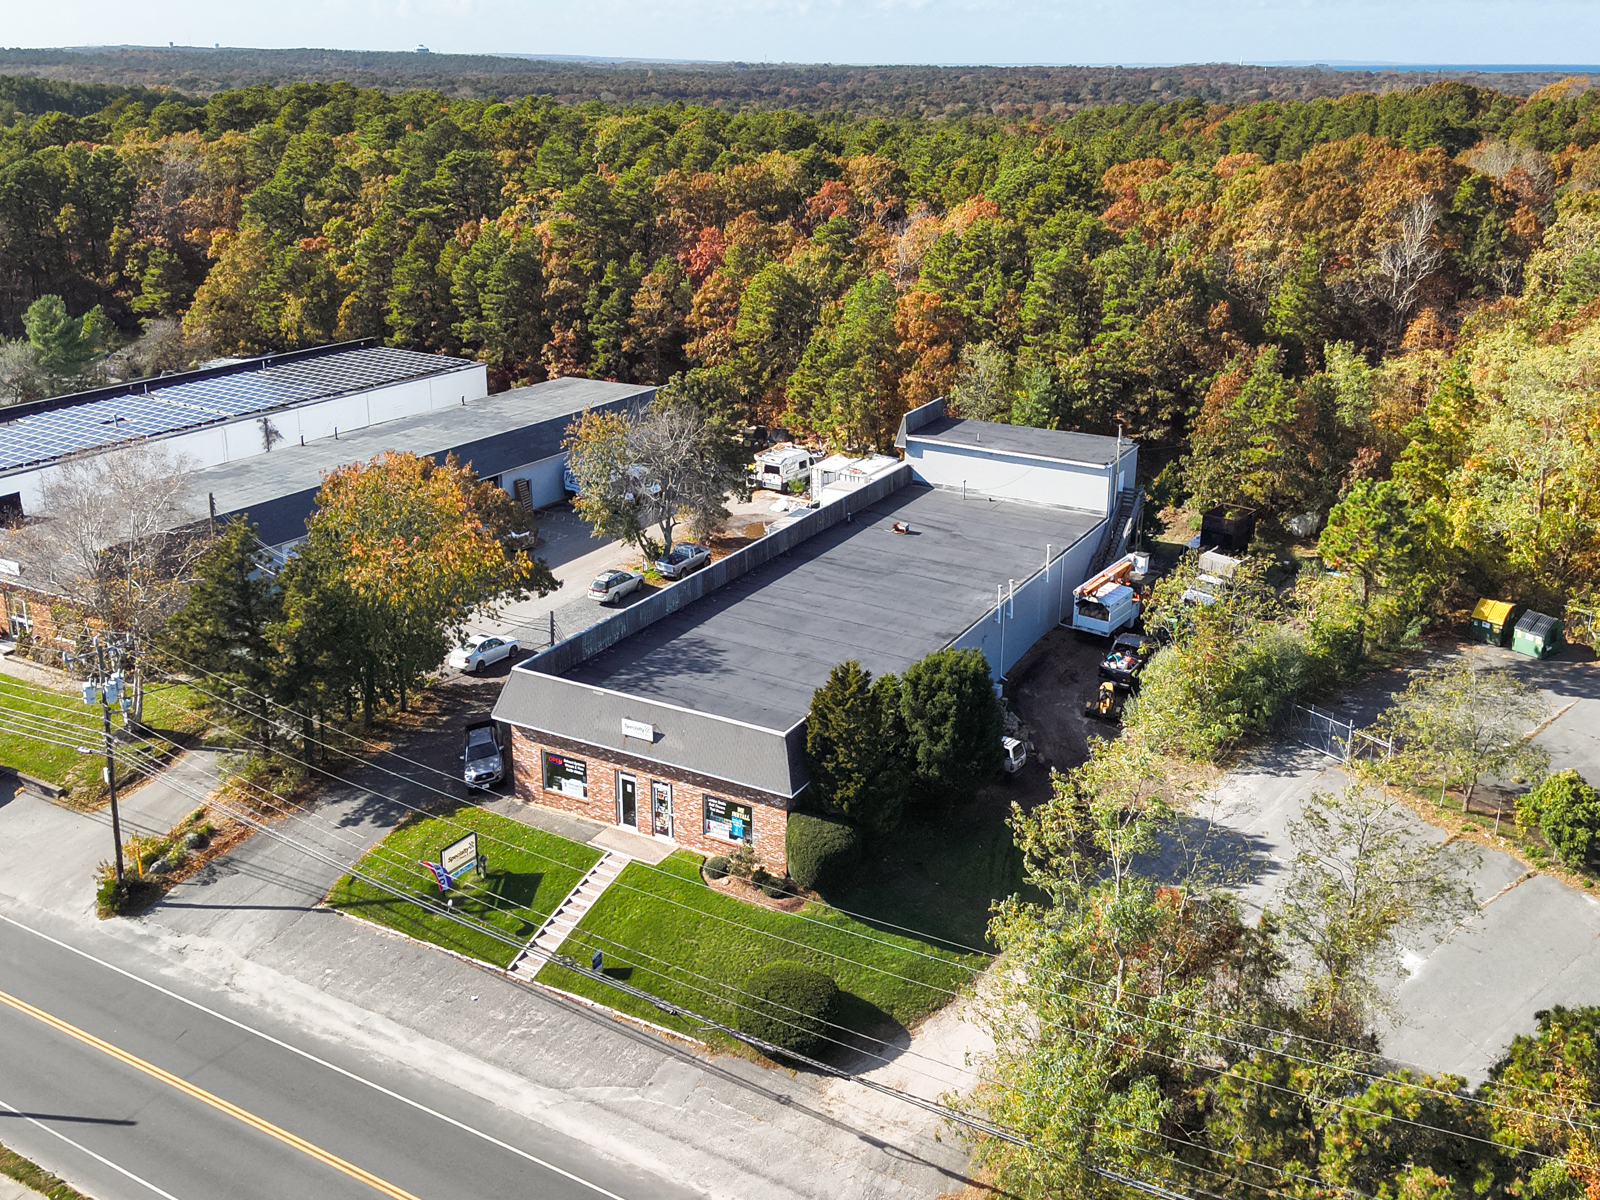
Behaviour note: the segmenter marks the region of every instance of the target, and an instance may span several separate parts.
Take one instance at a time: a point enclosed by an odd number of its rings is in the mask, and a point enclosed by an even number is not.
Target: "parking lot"
[[[1398,973],[1391,981],[1392,1011],[1382,1030],[1384,1049],[1398,1065],[1481,1080],[1515,1034],[1534,1030],[1535,1012],[1557,1005],[1600,1004],[1600,902],[1591,891],[1570,888],[1551,875],[1530,871],[1515,857],[1486,844],[1470,847],[1477,860],[1466,876],[1478,911],[1452,928],[1407,930]],[[1196,815],[1216,840],[1216,853],[1246,864],[1247,878],[1240,890],[1248,910],[1272,904],[1295,852],[1288,832],[1312,791],[1337,792],[1351,779],[1327,756],[1288,741],[1259,749],[1227,775]],[[1540,688],[1548,702],[1548,717],[1534,739],[1551,752],[1551,770],[1574,768],[1591,781],[1600,780],[1600,667],[1587,649],[1568,647],[1559,658],[1540,662],[1488,646],[1440,647],[1431,658],[1463,654],[1482,667],[1504,669]],[[1393,672],[1352,691],[1340,708],[1353,717],[1369,719],[1404,678]],[[1417,837],[1442,841],[1444,832],[1413,817]]]
[[[562,586],[547,596],[530,598],[503,605],[495,614],[480,612],[467,622],[467,633],[518,639],[521,657],[558,641],[577,635],[619,609],[640,602],[663,586],[647,582],[642,589],[613,603],[601,604],[586,597],[587,586],[599,573],[618,568],[637,570],[644,567],[637,548],[628,542],[595,539],[592,528],[568,503],[540,510],[534,517],[541,543],[533,554],[544,559]],[[758,491],[749,502],[729,503],[730,517],[724,522],[723,533],[730,543],[713,545],[714,558],[735,547],[751,533],[757,534],[776,515],[771,511],[776,495]],[[686,530],[679,528],[679,539],[689,536]]]

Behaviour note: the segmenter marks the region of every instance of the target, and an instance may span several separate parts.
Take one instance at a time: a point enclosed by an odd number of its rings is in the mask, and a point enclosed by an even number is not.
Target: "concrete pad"
[[[0,1176],[0,1200],[47,1200],[42,1194],[8,1177]]]
[[[496,796],[480,806],[485,809],[572,841],[587,843],[608,827],[598,822],[529,804],[512,796]]]
[[[675,843],[636,833],[620,827],[607,827],[591,839],[590,844],[652,865],[662,861],[678,848]]]

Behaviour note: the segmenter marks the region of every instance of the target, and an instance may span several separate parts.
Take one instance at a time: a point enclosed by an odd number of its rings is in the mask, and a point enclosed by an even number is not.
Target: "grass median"
[[[495,929],[517,942],[526,942],[601,855],[597,850],[468,804],[449,813],[409,819],[364,855],[357,865],[358,872],[384,881],[406,894],[440,904],[445,898],[422,861],[438,861],[442,849],[472,831],[478,834],[480,853],[487,858],[487,874],[481,881],[469,872],[450,893],[457,911]],[[517,953],[516,947],[486,932],[477,931],[437,915],[351,874],[339,879],[325,900],[329,906],[433,944],[499,966],[508,966]]]
[[[0,676],[0,713],[16,715],[10,721],[0,721],[0,764],[68,789],[71,804],[88,808],[105,801],[107,794],[100,774],[104,763],[101,706],[83,704],[81,693],[33,684],[10,676]],[[132,744],[160,759],[173,753],[168,737],[178,740],[203,732],[209,722],[199,708],[200,697],[187,684],[147,685],[144,700],[144,722],[159,735]],[[119,789],[143,781],[131,768],[118,769]],[[124,723],[120,714],[113,714],[113,728],[120,733]],[[78,745],[91,752],[80,754]]]
[[[754,969],[784,958],[805,963],[832,976],[844,995],[838,1023],[860,1032],[882,1036],[897,1026],[906,1027],[943,1006],[988,960],[978,955],[958,955],[919,940],[887,933],[816,903],[795,914],[757,906],[714,890],[702,882],[699,857],[680,850],[655,868],[631,862],[573,930],[562,950],[587,965],[594,950],[602,951],[607,976],[736,1026],[747,998],[738,994]],[[661,1012],[648,1002],[549,964],[540,971],[538,980],[695,1036],[709,1037],[703,1027]]]

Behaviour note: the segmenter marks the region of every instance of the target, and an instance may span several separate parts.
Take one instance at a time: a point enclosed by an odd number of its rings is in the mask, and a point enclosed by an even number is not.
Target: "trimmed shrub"
[[[1536,824],[1555,853],[1568,868],[1576,870],[1583,866],[1600,831],[1600,794],[1575,771],[1569,769],[1549,776],[1517,801],[1517,822],[1524,827]]]
[[[816,888],[824,892],[846,888],[853,881],[861,859],[860,835],[854,828],[836,819],[813,814],[796,812],[789,815],[786,833],[786,853],[789,876],[802,888]]]
[[[703,871],[706,877],[711,880],[719,880],[727,876],[729,872],[729,863],[727,857],[720,855],[716,855],[706,860],[703,866]]]
[[[782,898],[792,894],[792,890],[788,887],[785,878],[772,875],[759,867],[752,875],[751,883],[760,889],[768,898]]]
[[[126,877],[119,883],[113,874],[101,880],[96,892],[96,908],[98,917],[105,919],[130,912],[135,912],[146,906],[160,894],[159,886],[148,881],[130,876]]]
[[[826,1047],[838,1006],[839,990],[833,978],[822,972],[795,961],[779,960],[757,970],[748,977],[743,990],[749,995],[739,1019],[739,1028],[752,1036],[800,1054],[813,1055]]]

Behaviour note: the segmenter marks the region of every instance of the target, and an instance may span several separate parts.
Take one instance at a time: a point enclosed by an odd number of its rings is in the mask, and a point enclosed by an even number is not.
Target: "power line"
[[[824,1074],[849,1081],[923,1109],[989,1137],[1055,1157],[1053,1153],[1002,1126],[949,1105],[925,1099],[765,1041],[698,1012],[630,986],[558,954],[537,950],[530,946],[525,949],[558,966],[632,996],[670,1014],[723,1033],[755,1047],[771,1057],[792,1059]],[[214,801],[210,802],[241,823],[386,892],[400,900],[513,947],[522,945],[493,927],[473,923],[454,912],[398,890],[379,877],[367,875],[336,860],[227,805]],[[1165,1200],[1191,1200],[1184,1194],[1133,1176],[1084,1162],[1085,1170]],[[1163,1155],[1149,1155],[1191,1170],[1200,1170],[1279,1197],[1287,1194]],[[141,765],[133,768],[153,778],[162,772]],[[519,986],[531,986],[502,971],[502,976]],[[179,791],[186,790],[186,785],[174,785]]]
[[[770,938],[808,951],[824,954],[839,961],[862,969],[876,972],[894,979],[933,991],[940,992],[953,998],[959,994],[952,989],[896,973],[870,963],[863,963],[830,950],[801,943],[764,930],[757,929],[679,902],[656,892],[645,891],[619,882],[612,885],[692,912],[701,917],[708,916],[723,923],[735,925],[747,932]],[[1326,1064],[1318,1060],[1302,1058],[1280,1049],[1275,1050],[1270,1047],[1227,1037],[1221,1034],[1195,1028],[1191,1025],[1180,1025],[1146,1014],[1135,1014],[1111,1004],[1106,1004],[1081,996],[1074,996],[1051,989],[1041,988],[1041,992],[1079,1003],[1086,1003],[1110,1013],[1142,1020],[1192,1036],[1196,1036],[1249,1051],[1264,1051],[1307,1064],[1321,1066]],[[426,815],[462,830],[469,830],[470,827],[443,814],[432,813],[399,799],[352,782],[321,768],[312,768],[333,779],[337,779],[346,784],[395,803],[418,815]],[[927,954],[912,947],[901,947],[892,942],[885,942],[881,939],[873,938],[858,931],[845,929],[844,932],[875,944],[895,946],[908,952],[946,965],[962,967],[976,975],[982,973],[978,969],[939,956]],[[1449,1098],[1508,1111],[1522,1112],[1526,1115],[1535,1115],[1474,1096],[1427,1087],[1421,1084],[1410,1084],[1416,1089]],[[457,803],[458,798],[412,777],[372,764],[365,764],[375,766],[383,773],[433,792]],[[530,854],[555,862],[561,861],[528,847],[518,846],[480,831],[474,831],[489,841],[520,853]],[[368,741],[358,740],[411,764],[439,774],[445,774],[430,765],[422,763]],[[252,741],[265,753],[276,755],[301,765],[301,760],[269,744],[246,737],[247,741]],[[190,684],[199,692],[228,705],[254,718],[259,715],[225,697],[220,697],[196,685]],[[1407,1118],[1397,1117],[1393,1119],[1445,1134],[1452,1134],[1480,1141],[1486,1141],[1460,1131],[1445,1130],[1411,1121]],[[1280,1030],[1247,1022],[1234,1022],[1239,1024],[1269,1032],[1281,1037],[1298,1038],[1302,1036],[1291,1031]],[[1357,1076],[1372,1081],[1382,1081],[1391,1077],[1381,1076],[1350,1065],[1342,1068]],[[1310,1099],[1307,1094],[1262,1080],[1250,1080],[1262,1086]],[[1109,990],[1109,985],[1099,981],[1070,975],[1062,976],[1099,989]],[[822,924],[833,931],[839,931],[840,927],[824,922],[818,922],[802,913],[794,915],[815,924]],[[649,864],[639,864],[667,878],[677,879],[678,877]],[[1304,1039],[1344,1050],[1349,1048],[1312,1038]],[[364,761],[334,746],[335,753],[340,753],[358,763]],[[1175,1010],[1205,1015],[1181,1005],[1172,1005]],[[1321,1102],[1341,1107],[1346,1107],[1334,1100],[1325,1097]],[[1165,1058],[1176,1063],[1181,1061],[1151,1050],[1156,1057]],[[240,689],[276,705],[270,698]]]
[[[762,1000],[763,1003],[770,1004],[772,1003],[722,981],[712,979],[679,964],[669,963],[661,959],[620,942],[615,941],[598,934],[591,930],[578,931],[573,932],[583,937],[605,942],[638,957],[650,960],[668,969],[692,976],[734,994],[745,996],[746,998]],[[543,957],[548,961],[556,961],[561,966],[571,969],[570,962],[565,956],[553,955],[536,949],[530,944],[524,947],[519,941],[515,941],[501,931],[485,925],[480,922],[473,922],[459,914],[451,912],[450,919],[459,924],[514,947],[521,947],[523,952],[530,953]],[[1174,1138],[1170,1135],[1164,1134],[1159,1131],[1147,1130],[1102,1113],[1095,1113],[1096,1119],[1106,1119],[1147,1136],[1159,1137],[1176,1143],[1184,1147],[1205,1153],[1216,1154],[1223,1157],[1227,1157],[1225,1153],[1215,1148],[1181,1139]],[[416,904],[431,911],[438,912],[437,906],[400,892],[392,887],[384,885],[370,876],[365,875],[356,867],[352,866],[348,867],[333,860],[326,859],[322,854],[317,856],[331,863],[343,872],[375,884],[385,891],[410,903]],[[598,978],[608,986],[616,986],[622,990],[639,998],[663,1011],[672,1011],[667,1006],[673,1004],[640,989],[624,987],[607,977],[594,975],[593,971],[578,971],[579,974]],[[1254,1160],[1245,1159],[1244,1164],[1271,1171],[1289,1178],[1302,1182],[1310,1183],[1320,1187],[1338,1187],[1327,1182],[1302,1175],[1265,1163],[1261,1163]],[[740,1010],[751,1011],[750,1006],[706,990],[691,984],[683,983],[691,990]],[[1417,1122],[1405,1118],[1393,1117],[1393,1119],[1421,1128],[1448,1135],[1452,1134],[1465,1137],[1475,1141],[1486,1142],[1486,1139],[1477,1138],[1454,1130],[1447,1130]],[[246,781],[248,785],[264,792],[282,805],[289,803],[257,784]],[[152,766],[148,764],[143,764],[135,768],[141,770],[152,777],[160,772],[159,766]],[[1266,1084],[1276,1090],[1310,1099],[1308,1095],[1289,1088],[1285,1088],[1278,1085]],[[826,1022],[833,1028],[849,1033],[853,1036],[863,1036],[835,1022]],[[1149,1051],[1156,1057],[1163,1058],[1181,1065],[1192,1065],[1155,1051]],[[683,1014],[688,1019],[699,1021],[705,1020],[700,1014],[687,1015],[692,1011],[683,1008]],[[1347,1187],[1337,1189],[1359,1196],[1365,1197],[1366,1194]],[[824,1034],[824,1040],[843,1046],[848,1045],[835,1038]],[[1024,1094],[1036,1100],[1044,1099],[1035,1093],[1029,1092],[1025,1089],[1021,1089]],[[867,1040],[876,1042],[886,1047],[891,1043],[868,1036]],[[925,1061],[932,1062],[936,1061],[914,1052],[906,1051]],[[796,1028],[795,1023],[779,1017],[780,1023]],[[1189,1167],[1210,1172],[1208,1168],[1201,1167],[1197,1164],[1184,1164]],[[315,819],[313,814],[308,812],[294,814],[311,819]],[[502,907],[498,910],[513,914],[523,910],[507,909]],[[362,852],[360,846],[345,839],[341,838],[346,844],[355,845],[358,852]],[[1533,1151],[1525,1151],[1537,1157],[1552,1158]],[[881,1061],[888,1061],[881,1056],[867,1052],[870,1057],[877,1058]],[[144,757],[153,758],[146,753],[137,751],[130,747],[129,753],[144,753]],[[917,1073],[929,1078],[936,1078],[919,1069]],[[1108,1040],[1101,1036],[1091,1034],[1090,1036],[1101,1041]],[[496,907],[491,898],[485,905],[492,908]],[[1246,1185],[1265,1190],[1261,1185],[1251,1183]],[[1067,1104],[1076,1111],[1085,1112],[1089,1111]],[[797,1011],[781,1005],[787,1011],[800,1015]],[[1053,1097],[1052,1101],[1056,1103],[1065,1103],[1057,1097]],[[1348,1107],[1337,1102],[1331,1102],[1337,1107]],[[409,860],[399,859],[404,863],[410,868]],[[726,1032],[730,1032],[727,1027],[717,1024]],[[225,805],[217,804],[225,811],[229,811]],[[186,790],[181,786],[174,784],[180,790]],[[737,1032],[733,1032],[732,1036],[740,1036]],[[751,1040],[747,1037],[741,1037],[741,1040]],[[1267,1082],[1265,1081],[1249,1080],[1252,1082]],[[260,825],[256,828],[265,828]]]

